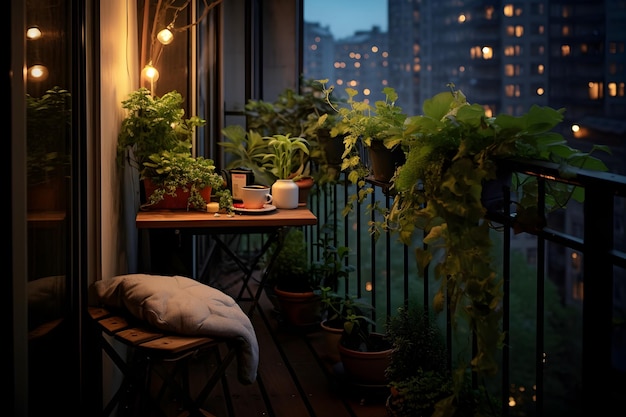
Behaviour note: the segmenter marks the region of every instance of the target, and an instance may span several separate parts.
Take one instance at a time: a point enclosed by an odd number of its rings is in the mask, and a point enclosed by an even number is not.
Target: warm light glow
[[[564,56],[569,56],[571,52],[570,47],[569,45],[562,45],[561,48],[561,55]]]
[[[463,23],[467,20],[466,19],[465,15],[461,14],[462,15],[459,15],[458,19],[458,23]]]
[[[29,68],[28,69],[28,79],[32,81],[42,81],[48,78],[49,73],[48,68],[42,65],[34,65]]]
[[[151,82],[156,82],[159,78],[159,74],[158,70],[154,67],[152,65],[148,64],[149,65],[146,65],[142,71],[141,76],[142,78],[147,80]]]
[[[27,39],[31,40],[35,40],[41,38],[42,34],[41,30],[36,26],[32,26],[27,29],[26,34]]]
[[[485,45],[482,49],[483,60],[484,59],[492,59],[493,57],[493,48],[486,46]]]
[[[537,95],[541,96],[544,95],[545,91],[543,88],[539,87],[536,91]]]
[[[588,95],[589,93],[589,98],[593,100],[597,100],[603,98],[603,84],[600,82],[589,82],[588,84],[589,88]]]
[[[168,27],[163,29],[157,34],[157,38],[161,44],[165,45],[169,45],[173,40],[174,36],[169,26]]]
[[[366,291],[371,292],[373,287],[371,282],[367,282],[365,285],[365,289]]]
[[[577,124],[573,124],[571,128],[572,132],[576,133],[577,132],[580,130],[580,126]],[[575,253],[573,253],[572,256],[573,257],[577,256],[577,254]]]

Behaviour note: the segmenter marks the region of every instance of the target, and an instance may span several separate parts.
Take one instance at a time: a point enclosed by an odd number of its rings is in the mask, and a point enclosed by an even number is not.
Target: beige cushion
[[[130,274],[99,281],[92,285],[99,303],[111,307],[124,307],[134,316],[160,329],[186,335],[203,335],[215,337],[236,339],[240,341],[238,352],[238,377],[243,384],[250,384],[256,380],[258,361],[258,344],[254,329],[248,317],[231,297],[219,290],[187,277],[138,274]]]

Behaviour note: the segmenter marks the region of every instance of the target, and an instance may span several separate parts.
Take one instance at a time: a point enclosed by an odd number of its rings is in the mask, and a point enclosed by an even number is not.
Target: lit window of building
[[[562,45],[561,48],[561,56],[569,56],[571,53],[571,49],[569,45]]]
[[[609,96],[614,97],[617,95],[617,86],[615,82],[609,82],[607,86],[608,94]]]
[[[494,19],[495,9],[493,6],[489,6],[485,8],[485,18],[489,20]]]
[[[592,81],[588,83],[588,90],[589,98],[593,100],[597,100],[602,98],[603,96],[603,84],[600,82],[592,82]]]

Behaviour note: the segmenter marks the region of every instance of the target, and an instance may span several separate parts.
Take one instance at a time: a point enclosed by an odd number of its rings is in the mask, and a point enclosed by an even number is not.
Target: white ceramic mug
[[[266,186],[262,185],[248,185],[240,188],[241,197],[243,202],[244,209],[261,209],[266,204],[270,204],[273,200],[272,196],[270,193],[270,188]]]

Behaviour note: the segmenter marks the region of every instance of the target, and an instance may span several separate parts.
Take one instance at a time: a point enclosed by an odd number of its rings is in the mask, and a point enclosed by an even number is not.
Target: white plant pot
[[[273,199],[273,203],[277,208],[288,209],[294,209],[298,207],[298,203],[299,189],[296,183],[290,179],[279,179],[271,186],[271,192]]]

